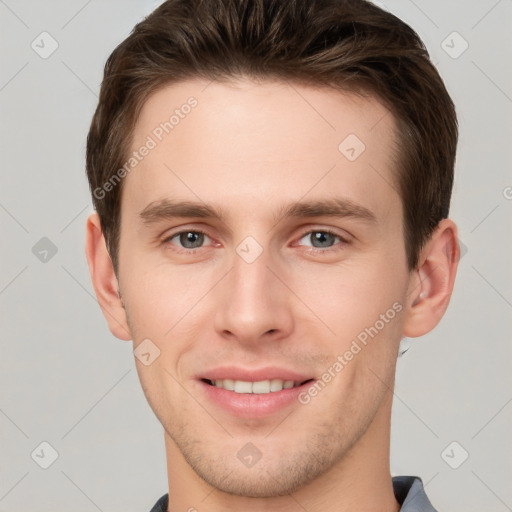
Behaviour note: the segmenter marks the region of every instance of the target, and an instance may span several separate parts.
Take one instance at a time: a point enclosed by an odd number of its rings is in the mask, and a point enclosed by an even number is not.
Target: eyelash
[[[331,247],[325,248],[319,248],[311,246],[307,248],[307,252],[317,254],[328,254],[337,251],[343,250],[344,246],[348,245],[349,241],[344,238],[339,234],[332,230],[328,229],[310,229],[304,232],[303,232],[299,239],[300,240],[306,236],[315,233],[321,233],[328,234],[333,236],[339,240],[339,242]]]
[[[201,234],[213,240],[213,238],[204,231],[200,229],[190,229],[186,230],[182,230],[174,233],[165,238],[162,242],[165,245],[174,245],[176,251],[181,253],[192,254],[205,247],[189,248],[185,248],[177,246],[178,245],[171,244],[171,240],[176,237],[184,233],[190,233]]]
[[[302,240],[306,236],[315,233],[322,233],[334,236],[340,241],[331,247],[321,248],[311,246],[307,246],[306,252],[321,255],[326,255],[338,251],[343,250],[345,246],[349,244],[350,242],[339,234],[332,230],[328,229],[310,229],[305,231],[299,236],[298,241]],[[191,229],[189,230],[182,230],[174,233],[165,238],[162,242],[165,245],[174,245],[174,250],[180,253],[187,254],[193,254],[199,250],[205,248],[202,246],[195,248],[183,248],[170,243],[172,239],[184,233],[191,233],[200,234],[214,240],[206,231],[199,229]]]

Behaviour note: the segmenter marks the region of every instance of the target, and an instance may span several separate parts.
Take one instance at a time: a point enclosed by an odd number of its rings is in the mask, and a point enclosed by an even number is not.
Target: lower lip
[[[285,408],[290,406],[294,403],[299,404],[298,395],[303,391],[312,385],[315,381],[309,381],[301,385],[296,387],[268,393],[261,394],[247,393],[238,393],[214,386],[203,381],[199,381],[199,385],[208,398],[208,399],[234,415],[246,418],[260,418],[271,415]]]

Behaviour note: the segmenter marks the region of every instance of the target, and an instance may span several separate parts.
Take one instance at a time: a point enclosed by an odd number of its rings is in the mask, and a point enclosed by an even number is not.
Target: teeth
[[[282,385],[284,384],[282,380],[276,379],[274,379],[270,381],[270,390],[271,392],[278,391],[282,390],[284,386]]]
[[[278,379],[266,380],[254,382],[226,379],[218,379],[210,382],[217,387],[236,392],[237,393],[242,393],[265,394],[272,392],[280,391],[284,389],[289,389],[300,385],[302,382],[295,382],[291,380],[286,381]]]
[[[234,391],[235,387],[235,381],[230,379],[224,379],[224,381],[221,380],[220,383],[219,387],[222,387],[227,390]],[[216,384],[217,386],[217,381]]]
[[[252,393],[253,384],[250,382],[242,381],[238,381],[238,380],[234,382],[234,391],[237,393]]]

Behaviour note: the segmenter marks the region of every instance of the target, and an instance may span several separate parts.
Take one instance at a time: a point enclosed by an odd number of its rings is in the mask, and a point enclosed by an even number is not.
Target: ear
[[[110,256],[107,250],[98,214],[94,211],[88,218],[86,226],[86,255],[93,286],[97,297],[98,302],[107,321],[112,334],[118,338],[127,341],[132,339],[129,328],[125,311],[119,291],[119,285],[114,270]]]
[[[439,322],[447,309],[452,293],[460,255],[456,225],[451,219],[445,219],[440,222],[429,240],[420,253],[418,267],[411,274],[406,304],[406,311],[403,329],[403,337],[418,337],[431,331]]]

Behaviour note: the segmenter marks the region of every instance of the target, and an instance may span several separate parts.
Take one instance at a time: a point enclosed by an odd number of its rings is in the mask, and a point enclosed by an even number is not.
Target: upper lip
[[[199,375],[198,379],[204,379],[213,381],[218,380],[230,379],[235,380],[251,382],[255,382],[267,380],[279,379],[285,381],[303,382],[312,379],[312,376],[287,369],[274,366],[264,367],[256,369],[245,368],[230,366],[222,366],[205,372]]]

